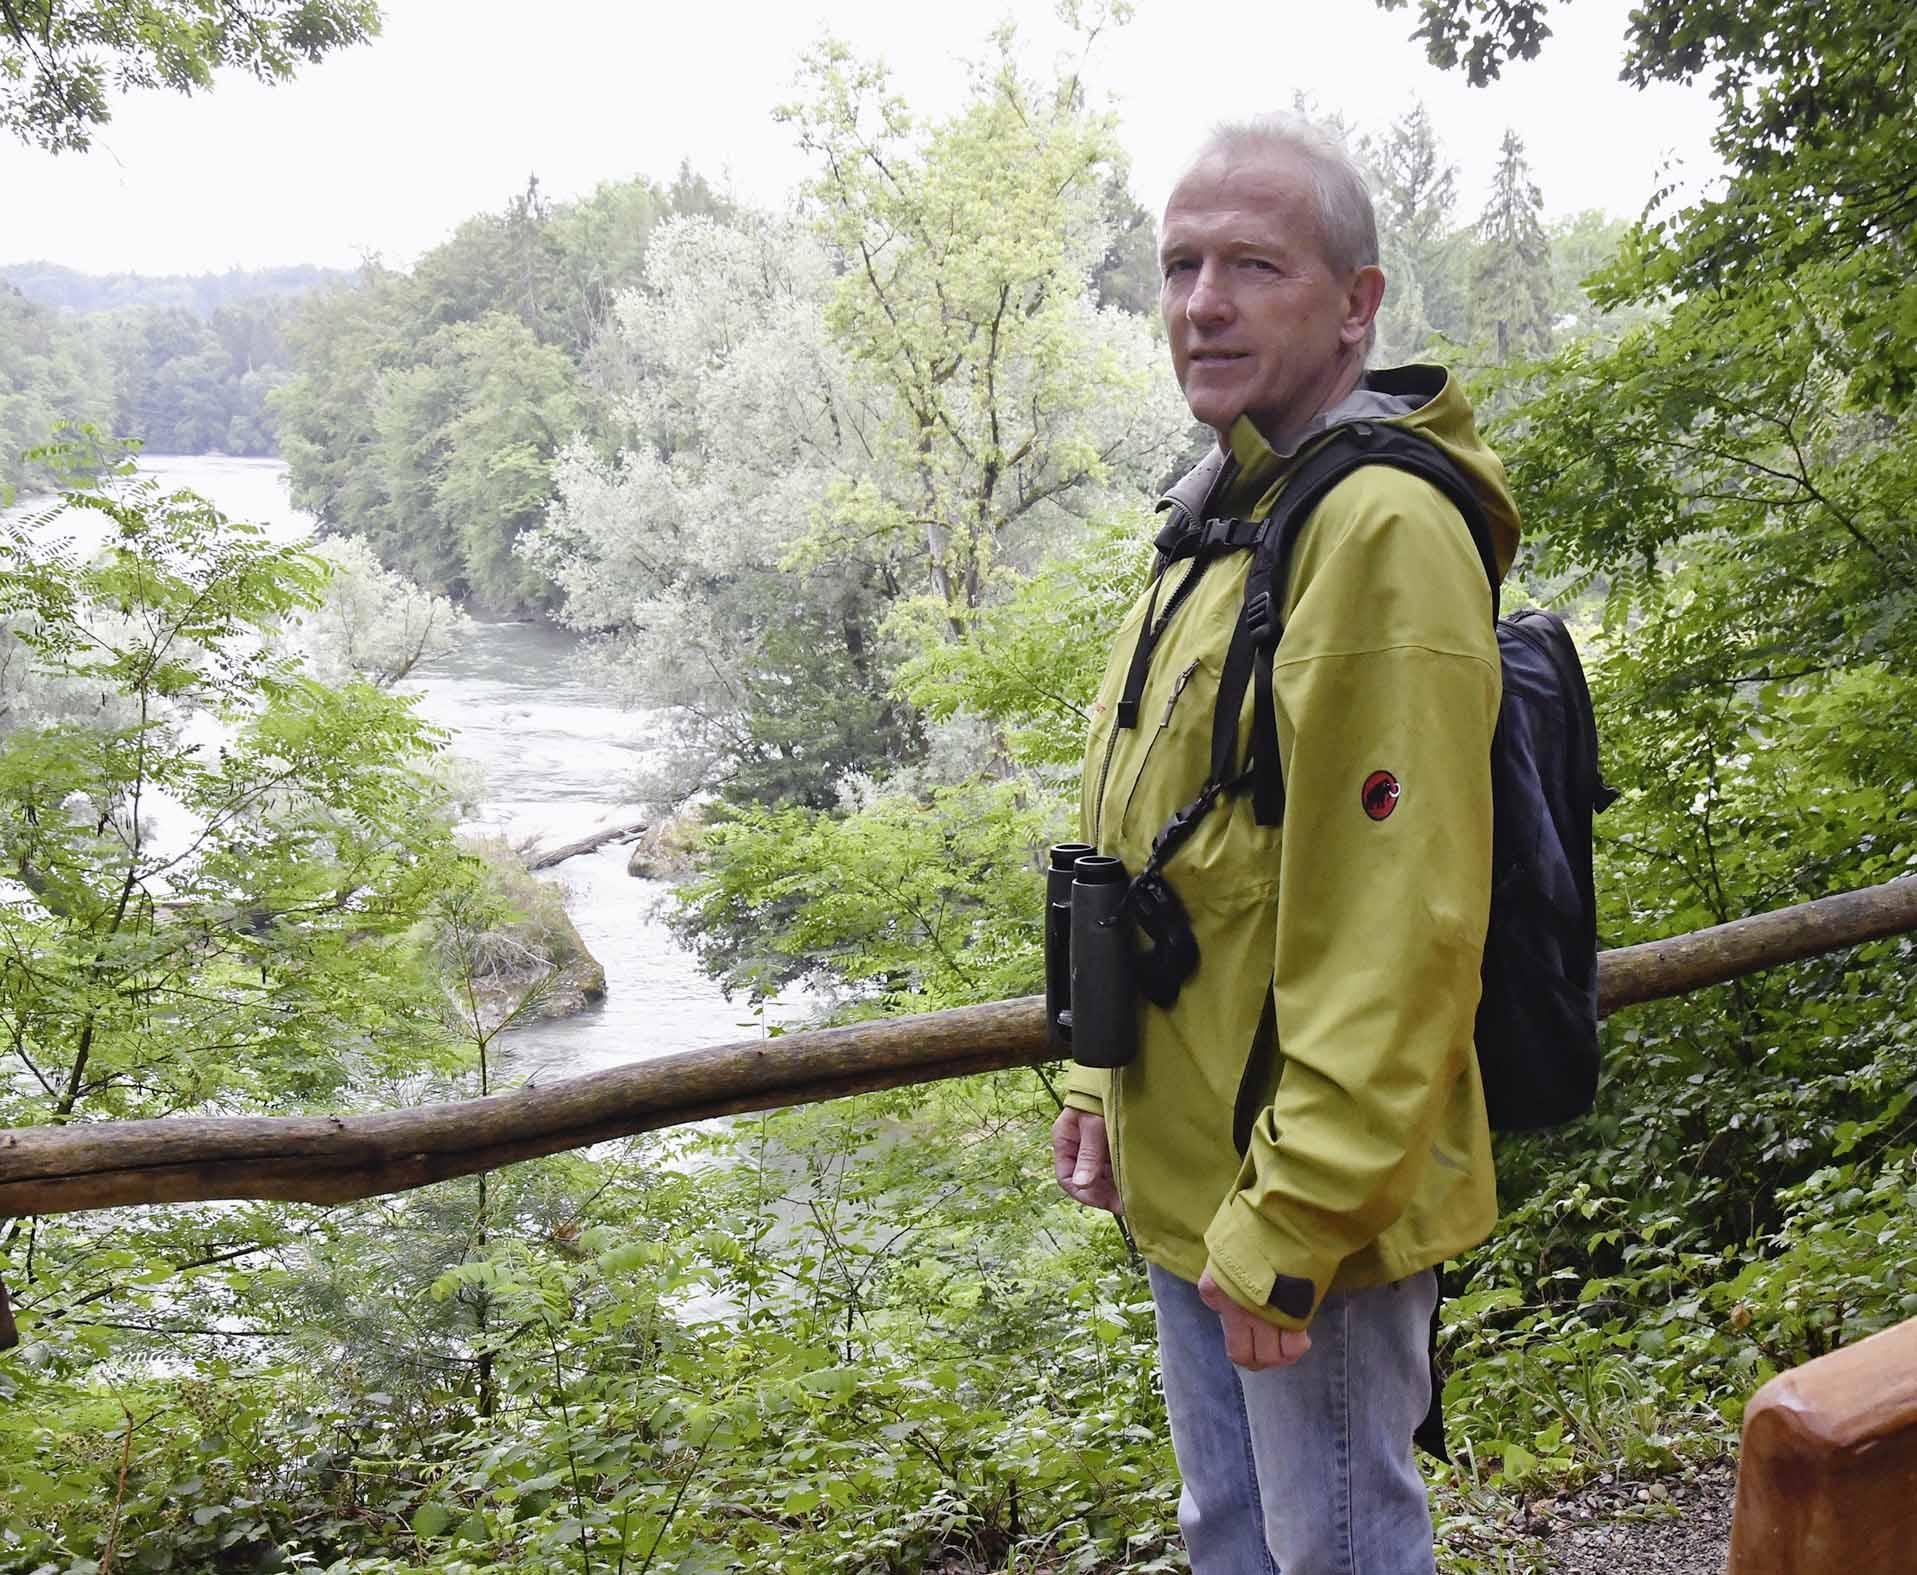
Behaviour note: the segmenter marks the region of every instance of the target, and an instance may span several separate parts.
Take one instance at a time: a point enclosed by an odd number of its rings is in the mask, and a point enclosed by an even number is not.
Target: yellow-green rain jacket
[[[1457,1254],[1486,1237],[1497,1215],[1490,1138],[1472,1035],[1491,880],[1490,746],[1500,700],[1500,668],[1482,561],[1459,514],[1429,482],[1374,464],[1344,478],[1316,508],[1297,541],[1272,679],[1287,803],[1282,826],[1257,826],[1248,792],[1222,798],[1164,870],[1189,912],[1201,960],[1169,1011],[1140,1000],[1139,1056],[1116,1073],[1072,1066],[1068,1102],[1106,1117],[1117,1185],[1141,1254],[1191,1282],[1207,1268],[1233,1299],[1284,1328],[1308,1323],[1270,1304],[1278,1275],[1310,1283],[1312,1312],[1327,1292],[1390,1282]],[[1154,651],[1134,730],[1115,729],[1115,712],[1147,602],[1142,595],[1117,633],[1090,727],[1081,809],[1081,837],[1140,871],[1156,833],[1205,783],[1219,670],[1242,606],[1251,553],[1217,557],[1169,621]],[[1478,438],[1467,400],[1441,368],[1373,373],[1353,396],[1314,424],[1297,453],[1342,420],[1384,419],[1433,437],[1477,488],[1492,524],[1501,572],[1510,566],[1520,526],[1499,459]],[[1294,467],[1242,417],[1230,433],[1230,459],[1208,514],[1258,519],[1268,512]],[[1247,685],[1238,756],[1247,754],[1254,686]],[[1193,565],[1187,559],[1168,570],[1159,607]],[[1270,999],[1276,1044],[1259,1027]],[[1299,1286],[1286,1284],[1285,1305],[1302,1306]]]

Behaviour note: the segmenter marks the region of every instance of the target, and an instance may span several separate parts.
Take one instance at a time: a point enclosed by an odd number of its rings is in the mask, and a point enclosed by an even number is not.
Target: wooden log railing
[[[0,1132],[0,1219],[144,1203],[226,1199],[263,1199],[331,1203],[400,1191],[584,1145],[724,1114],[775,1108],[1049,1060],[1040,998],[1023,999],[694,1050],[490,1098],[361,1115],[166,1119],[31,1127]],[[1917,879],[1906,878],[1665,940],[1606,952],[1600,959],[1600,1011],[1682,993],[1790,961],[1917,929]]]

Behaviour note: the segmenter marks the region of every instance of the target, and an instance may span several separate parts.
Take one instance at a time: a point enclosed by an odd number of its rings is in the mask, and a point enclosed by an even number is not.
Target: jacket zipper
[[[1194,658],[1179,675],[1174,684],[1172,692],[1167,701],[1157,730],[1161,733],[1169,726],[1177,701],[1200,664],[1200,659]]]
[[[1129,817],[1131,803],[1148,768],[1150,757],[1171,721],[1179,699],[1200,665],[1201,658],[1194,658],[1179,674],[1167,699],[1151,741],[1146,747],[1145,756],[1133,781],[1120,821],[1120,836],[1124,834]]]

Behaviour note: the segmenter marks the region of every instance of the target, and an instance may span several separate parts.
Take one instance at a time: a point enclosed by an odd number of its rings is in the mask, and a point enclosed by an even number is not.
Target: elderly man
[[[1172,1437],[1184,1485],[1178,1516],[1197,1575],[1412,1575],[1434,1569],[1431,1524],[1411,1441],[1431,1399],[1427,1344],[1437,1264],[1484,1239],[1496,1214],[1490,1140],[1472,1033],[1490,885],[1490,750],[1501,676],[1483,562],[1458,511],[1431,482],[1385,465],[1365,465],[1334,484],[1297,538],[1271,680],[1285,801],[1282,824],[1261,824],[1247,794],[1224,794],[1164,871],[1189,916],[1201,961],[1170,1009],[1139,1002],[1137,1056],[1111,1072],[1075,1065],[1053,1139],[1060,1186],[1080,1202],[1125,1214],[1150,1268]],[[1203,518],[1261,519],[1326,432],[1346,422],[1399,423],[1438,445],[1479,495],[1503,570],[1519,529],[1498,459],[1477,438],[1467,401],[1440,368],[1364,371],[1384,287],[1369,196],[1342,149],[1303,122],[1269,119],[1219,128],[1179,180],[1162,217],[1162,305],[1175,371],[1194,416],[1218,434]],[[1173,562],[1120,630],[1091,726],[1081,814],[1084,839],[1140,871],[1159,830],[1205,783],[1223,658],[1244,603],[1250,552]],[[1238,727],[1251,736],[1254,696],[1246,694]]]

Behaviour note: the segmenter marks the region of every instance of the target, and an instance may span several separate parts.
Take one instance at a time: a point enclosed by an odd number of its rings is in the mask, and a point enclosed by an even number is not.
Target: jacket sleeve
[[[1069,1066],[1065,1080],[1063,1098],[1066,1105],[1094,1115],[1104,1116],[1110,1073],[1108,1069],[1087,1067],[1073,1061]]]
[[[1283,1327],[1305,1326],[1344,1259],[1374,1241],[1404,1210],[1433,1154],[1434,1136],[1471,1058],[1491,873],[1490,749],[1499,700],[1498,656],[1483,571],[1456,511],[1427,483],[1373,466],[1331,493],[1300,540],[1288,623],[1274,663],[1274,691],[1288,799],[1280,846],[1273,992],[1280,1064],[1274,1099],[1256,1118],[1235,1189],[1219,1206],[1205,1236],[1211,1274],[1233,1299]]]

